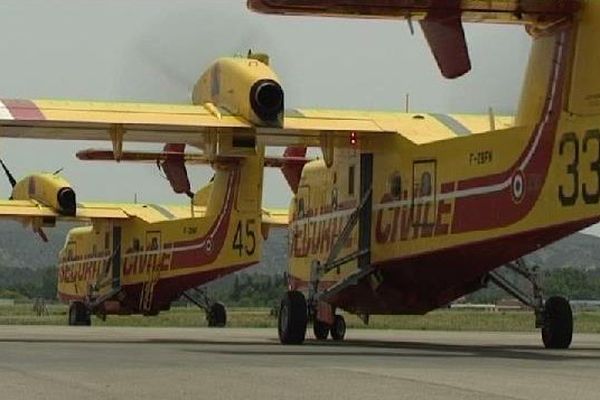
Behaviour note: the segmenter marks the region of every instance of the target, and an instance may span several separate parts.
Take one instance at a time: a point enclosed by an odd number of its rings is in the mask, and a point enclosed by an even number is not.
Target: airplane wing
[[[284,227],[288,226],[289,222],[289,218],[288,211],[283,209],[267,209],[263,208],[262,213],[262,220],[263,224],[267,224],[271,227]]]
[[[53,208],[48,206],[43,205],[34,200],[0,200],[0,218],[26,219],[31,218],[52,218],[75,221],[88,221],[94,219],[126,219],[130,216],[121,208],[108,205],[95,204],[91,205],[79,204],[76,216],[71,216],[63,215]]]
[[[514,122],[512,117],[495,116],[492,121],[489,115],[457,115],[392,112],[294,109],[286,112],[283,127],[258,127],[224,111],[217,115],[209,107],[194,105],[169,105],[165,104],[30,100],[0,100],[0,137],[20,137],[25,138],[89,140],[110,140],[117,131],[123,134],[123,140],[133,142],[182,143],[198,146],[209,136],[229,131],[244,135],[255,135],[262,144],[273,146],[304,145],[311,146],[323,145],[322,140],[330,137],[342,139],[354,134],[359,141],[363,135],[380,137],[399,133],[418,144],[450,138],[455,136],[511,127]],[[147,154],[139,156],[138,161],[149,158]],[[202,163],[202,156],[198,156],[197,162]]]
[[[283,128],[256,127],[243,119],[220,109],[217,114],[209,106],[195,105],[178,105],[143,103],[125,103],[45,100],[0,100],[0,137],[70,140],[109,140],[117,134],[122,136],[124,141],[137,142],[201,144],[205,136],[229,132],[259,136],[265,145],[284,145],[297,144],[318,145],[321,136],[331,134],[342,134],[350,132],[365,133],[384,133],[383,129],[374,121],[367,118],[308,118],[291,115],[287,117]]]

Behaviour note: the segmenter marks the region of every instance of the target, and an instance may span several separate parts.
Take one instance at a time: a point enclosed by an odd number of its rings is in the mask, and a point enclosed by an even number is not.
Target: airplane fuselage
[[[123,205],[124,211],[132,217],[124,220],[96,221],[91,225],[73,229],[69,234],[59,257],[59,297],[65,301],[99,302],[99,314],[129,314],[133,313],[154,314],[166,309],[187,290],[254,264],[260,260],[263,236],[260,201],[258,195],[262,181],[262,156],[246,160],[217,168],[215,180],[195,195],[196,206]],[[255,185],[241,185],[243,179],[253,181]]]
[[[338,258],[364,252],[318,280],[321,288],[333,287],[361,270],[371,270],[354,283],[332,293],[326,300],[331,305],[362,314],[423,313],[444,305],[481,287],[488,272],[600,220],[600,121],[594,108],[598,106],[589,95],[582,100],[578,85],[587,79],[589,88],[597,87],[597,79],[585,72],[579,52],[573,59],[573,49],[587,46],[591,39],[582,35],[575,37],[568,26],[552,35],[536,39],[519,112],[513,122],[491,117],[485,118],[433,114],[371,113],[372,121],[398,134],[369,139],[334,152],[332,166],[318,160],[305,167],[290,213],[293,218],[290,248],[292,289],[308,289],[314,262],[326,263],[352,214],[358,212],[358,221]]]

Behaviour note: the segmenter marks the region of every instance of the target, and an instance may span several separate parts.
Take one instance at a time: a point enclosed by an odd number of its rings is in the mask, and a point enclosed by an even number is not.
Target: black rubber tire
[[[284,296],[281,302],[278,319],[278,333],[281,344],[302,344],[305,339],[308,319],[307,314],[307,305],[305,297],[301,292],[295,291],[288,291]]]
[[[227,316],[226,309],[224,304],[220,302],[215,302],[211,307],[207,315],[207,321],[209,327],[225,327],[227,322]]]
[[[330,328],[329,324],[326,323],[315,319],[313,323],[313,332],[316,339],[321,340],[325,340],[328,338],[329,334]]]
[[[550,298],[545,302],[544,311],[544,325],[542,329],[542,338],[545,347],[549,349],[568,349],[572,341],[573,329],[573,317],[571,308],[568,300],[563,297],[556,296]]]
[[[330,330],[332,339],[335,341],[343,341],[345,337],[346,331],[346,325],[344,317],[340,315],[335,315],[334,320],[334,322]]]
[[[83,302],[78,301],[74,301],[69,305],[68,324],[71,326],[91,326],[91,316],[87,308]]]

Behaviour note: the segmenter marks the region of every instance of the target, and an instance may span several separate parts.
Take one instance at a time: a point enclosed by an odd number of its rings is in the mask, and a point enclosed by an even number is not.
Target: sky
[[[419,28],[412,36],[406,22],[255,15],[246,9],[244,0],[4,0],[0,4],[0,98],[41,98],[188,103],[192,86],[204,70],[218,57],[245,53],[250,49],[269,53],[274,67],[282,81],[286,96],[286,107],[404,110],[406,93],[410,94],[411,111],[486,113],[491,106],[497,114],[513,114],[517,104],[530,42],[523,28],[492,25],[466,25],[466,32],[474,70],[465,77],[451,81],[442,78]],[[185,203],[187,198],[172,193],[168,184],[153,165],[80,162],[75,157],[75,151],[90,147],[107,147],[109,143],[1,139],[0,155],[17,178],[36,171],[53,171],[63,167],[63,175],[74,187],[80,201],[132,201],[135,195],[141,202]],[[264,198],[265,206],[286,207],[292,195],[278,170],[266,171]],[[199,188],[213,175],[207,167],[189,167],[193,188]],[[9,197],[9,186],[0,179],[0,196]],[[125,149],[149,148],[133,144]],[[282,149],[271,149],[276,155]]]

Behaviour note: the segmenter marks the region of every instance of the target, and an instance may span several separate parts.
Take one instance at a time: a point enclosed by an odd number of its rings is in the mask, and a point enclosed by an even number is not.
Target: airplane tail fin
[[[600,115],[600,75],[597,71],[597,65],[600,58],[600,49],[596,43],[600,34],[600,1],[589,1],[583,5],[577,18],[566,20],[543,31],[529,30],[533,37],[533,43],[516,120],[517,125],[531,125],[538,122],[541,114],[549,102],[561,100],[562,110],[572,115],[588,117]],[[563,76],[559,76],[560,69],[556,66],[562,62],[568,63],[568,67]]]
[[[303,167],[309,161],[305,158],[308,149],[304,146],[290,146],[285,149],[283,156],[283,161],[281,166],[281,170],[292,191],[297,194]]]

